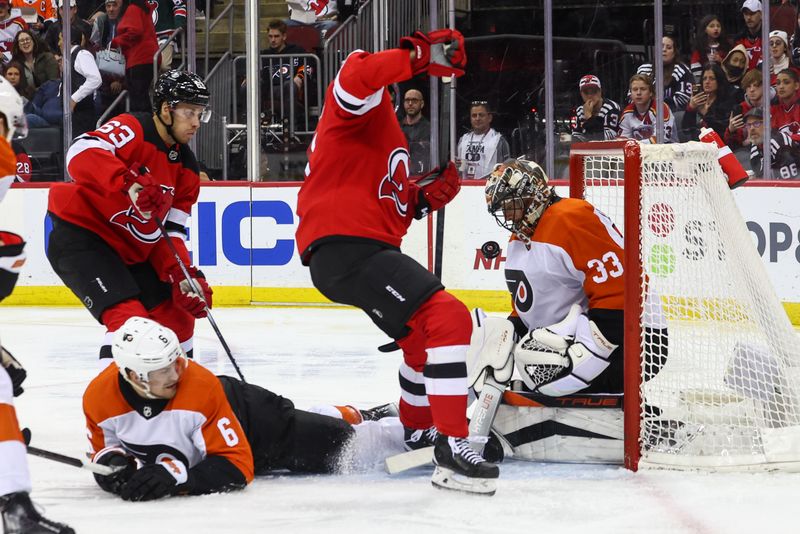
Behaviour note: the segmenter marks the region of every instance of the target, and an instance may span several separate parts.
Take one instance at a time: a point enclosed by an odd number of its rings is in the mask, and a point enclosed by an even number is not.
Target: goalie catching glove
[[[426,71],[430,76],[439,77],[462,76],[467,62],[463,36],[458,30],[440,29],[426,34],[422,32],[416,32],[411,36],[400,38],[400,48],[413,50],[416,56],[412,61],[411,68],[414,76]]]
[[[212,298],[213,292],[207,282],[203,273],[194,266],[189,266],[187,269],[191,277],[195,287],[203,293],[202,297],[193,290],[192,286],[186,278],[180,266],[176,265],[169,273],[169,280],[172,285],[173,300],[186,310],[196,318],[203,318],[207,316],[207,309],[212,308]]]
[[[451,160],[444,169],[437,168],[422,177],[414,184],[418,189],[418,194],[414,217],[419,220],[438,210],[453,199],[458,193],[461,187],[460,178],[455,165]]]
[[[124,178],[124,182],[123,191],[128,194],[131,204],[141,215],[144,219],[150,219],[154,212],[158,217],[161,217],[170,203],[168,192],[164,190],[161,186],[149,172],[147,168],[135,163],[127,172]]]
[[[580,305],[574,304],[564,320],[548,327],[534,329],[521,339],[514,350],[514,355],[517,367],[526,386],[530,389],[546,395],[555,397],[573,394],[588,387],[610,364],[609,358],[618,346],[608,341],[593,321],[583,314]]]

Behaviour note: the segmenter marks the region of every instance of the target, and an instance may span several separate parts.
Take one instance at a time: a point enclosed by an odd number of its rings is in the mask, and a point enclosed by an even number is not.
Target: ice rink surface
[[[421,468],[393,478],[377,468],[358,473],[332,476],[303,476],[283,474],[257,478],[246,490],[230,494],[166,499],[151,503],[127,503],[99,489],[87,471],[29,456],[34,489],[32,496],[50,519],[67,522],[79,533],[170,533],[343,532],[351,533],[502,532],[561,533],[794,533],[800,531],[800,474],[641,472],[635,474],[615,466],[562,465],[507,461],[501,465],[501,477],[495,497],[478,497],[435,490],[429,482],[431,468]],[[375,348],[389,340],[359,311],[347,309],[252,308],[216,308],[213,314],[247,380],[291,398],[300,409],[317,404],[351,404],[364,408],[398,399],[399,391],[396,378],[400,353],[380,354]],[[0,308],[0,340],[29,369],[24,394],[15,400],[20,423],[33,431],[32,445],[74,456],[83,455],[87,446],[81,404],[82,391],[98,370],[96,354],[104,331],[83,308]],[[218,374],[235,374],[207,320],[200,320],[195,337],[195,359]]]

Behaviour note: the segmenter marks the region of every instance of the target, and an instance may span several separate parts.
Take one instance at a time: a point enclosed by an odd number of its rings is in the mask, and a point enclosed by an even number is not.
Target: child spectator
[[[691,56],[691,70],[695,79],[699,80],[702,74],[703,66],[708,63],[720,63],[730,50],[731,46],[727,35],[719,19],[716,15],[710,14],[703,17],[698,24],[694,45]]]
[[[778,130],[792,136],[796,140],[800,140],[800,106],[798,103],[798,96],[797,92],[800,87],[800,75],[795,71],[791,69],[785,69],[778,73],[776,83],[776,91],[778,99],[777,103],[771,106],[771,123],[772,129]]]
[[[31,30],[22,30],[16,35],[12,52],[12,59],[24,67],[23,72],[29,86],[35,89],[47,81],[61,77],[56,57],[49,51],[44,43]]]
[[[601,83],[598,77],[593,75],[584,75],[579,82],[579,89],[583,104],[577,107],[572,130],[572,136],[574,141],[605,140],[611,140],[617,137],[620,117],[620,106],[612,100],[603,97]]]
[[[687,107],[682,121],[681,128],[687,138],[691,140],[698,140],[700,129],[704,127],[712,128],[720,137],[724,136],[733,106],[736,101],[733,97],[732,91],[720,66],[716,64],[707,64],[702,73],[701,91],[693,95]]]
[[[744,98],[738,105],[734,107],[731,113],[728,127],[723,138],[725,142],[732,150],[749,144],[749,140],[744,131],[744,118],[751,108],[762,107],[763,89],[763,82],[761,70],[753,69],[745,74],[742,80],[742,88],[744,91]],[[769,93],[773,93],[772,88]]]
[[[688,66],[680,61],[680,51],[674,37],[666,34],[662,39],[662,57],[663,61],[664,101],[673,112],[683,111],[686,107],[692,94],[692,86],[694,82],[694,78]],[[637,73],[644,74],[654,80],[653,64],[647,63],[642,65],[637,69]]]
[[[131,0],[117,27],[117,34],[111,42],[111,47],[120,47],[126,61],[126,85],[129,92],[130,106],[130,111],[151,111],[150,90],[153,80],[153,59],[158,49],[155,30],[146,0]]]
[[[637,73],[631,77],[629,84],[629,91],[631,95],[631,102],[623,111],[620,123],[620,136],[624,138],[633,139],[643,143],[656,143],[655,127],[657,121],[654,94],[655,89],[651,77]],[[663,106],[664,126],[664,142],[669,143],[678,141],[674,117],[669,107],[664,102]]]

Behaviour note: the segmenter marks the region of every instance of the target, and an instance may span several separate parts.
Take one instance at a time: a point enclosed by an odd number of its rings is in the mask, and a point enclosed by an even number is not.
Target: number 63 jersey
[[[514,313],[519,316],[529,330],[558,323],[566,317],[572,304],[581,304],[584,314],[590,309],[623,310],[623,238],[610,219],[583,199],[559,198],[544,211],[531,239],[530,248],[518,238],[512,237],[508,247],[505,271],[507,284],[512,297]]]
[[[146,399],[136,394],[132,387],[123,379],[116,364],[112,363],[89,384],[83,396],[83,406],[90,443],[90,453],[92,457],[107,447],[119,447],[148,465],[175,459],[184,463],[190,470],[208,457],[222,457],[240,471],[247,483],[253,480],[254,460],[249,442],[227,399],[220,381],[213,373],[191,360],[187,360],[187,365],[179,381],[176,395],[171,399]]]

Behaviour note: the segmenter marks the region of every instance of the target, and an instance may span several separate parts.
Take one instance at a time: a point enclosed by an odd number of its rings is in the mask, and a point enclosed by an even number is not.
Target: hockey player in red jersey
[[[0,345],[0,512],[4,534],[26,534],[49,533],[74,534],[74,530],[65,525],[53,522],[41,516],[30,501],[31,482],[27,465],[25,444],[19,427],[12,399],[23,392],[21,385],[26,377],[26,371],[10,353]],[[0,202],[5,195],[16,174],[16,159],[10,145],[13,134],[24,137],[27,132],[22,99],[7,80],[0,78]],[[25,260],[24,241],[20,236],[10,232],[0,231],[0,301],[11,294]]]
[[[111,476],[94,475],[100,488],[131,501],[153,500],[172,495],[193,495],[242,489],[253,480],[254,475],[282,469],[310,473],[329,473],[337,471],[351,449],[358,450],[357,435],[367,431],[363,444],[371,445],[382,441],[376,438],[380,428],[357,428],[341,419],[296,409],[291,401],[255,385],[225,376],[216,376],[196,362],[186,359],[174,332],[149,319],[132,316],[115,333],[111,344],[114,362],[92,381],[84,393],[83,402],[93,462],[122,468]]]
[[[171,69],[160,76],[154,88],[152,114],[121,114],[96,130],[77,137],[67,153],[66,165],[73,182],[52,185],[47,208],[53,225],[46,253],[54,270],[97,320],[106,326],[107,334],[100,352],[101,363],[110,361],[110,337],[131,316],[153,317],[176,332],[184,348],[191,357],[194,320],[206,316],[206,306],[210,307],[212,292],[201,272],[190,265],[189,270],[204,298],[192,292],[154,218],[161,219],[185,266],[191,264],[185,241],[187,220],[199,193],[198,165],[188,144],[202,123],[209,119],[209,92],[199,75]]]
[[[451,201],[461,187],[454,163],[435,171],[430,182],[423,186],[409,181],[409,157],[407,143],[394,112],[386,86],[422,73],[437,77],[462,75],[466,60],[462,35],[455,30],[439,30],[426,34],[420,33],[401,39],[400,48],[373,54],[361,51],[351,52],[327,90],[324,110],[309,150],[305,181],[299,192],[297,212],[300,218],[296,239],[302,262],[309,266],[313,283],[328,299],[362,308],[374,322],[402,348],[400,418],[406,428],[407,446],[417,448],[435,444],[433,484],[440,487],[492,494],[499,469],[474,452],[468,443],[467,408],[466,355],[472,329],[468,308],[445,290],[439,280],[414,260],[400,252],[401,241],[413,219],[420,219]]]
[[[512,297],[513,310],[510,318],[520,339],[513,351],[516,366],[528,389],[550,396],[560,396],[578,393],[623,393],[623,238],[610,219],[584,199],[559,198],[548,184],[544,171],[535,162],[510,159],[495,168],[486,183],[486,198],[489,211],[500,225],[513,232],[506,255],[505,277]],[[645,334],[654,343],[657,335],[666,356],[667,336],[657,299],[647,299],[645,307],[646,320],[655,329],[647,328]],[[554,355],[559,356],[560,365],[553,365]],[[652,376],[658,369],[645,370]]]

